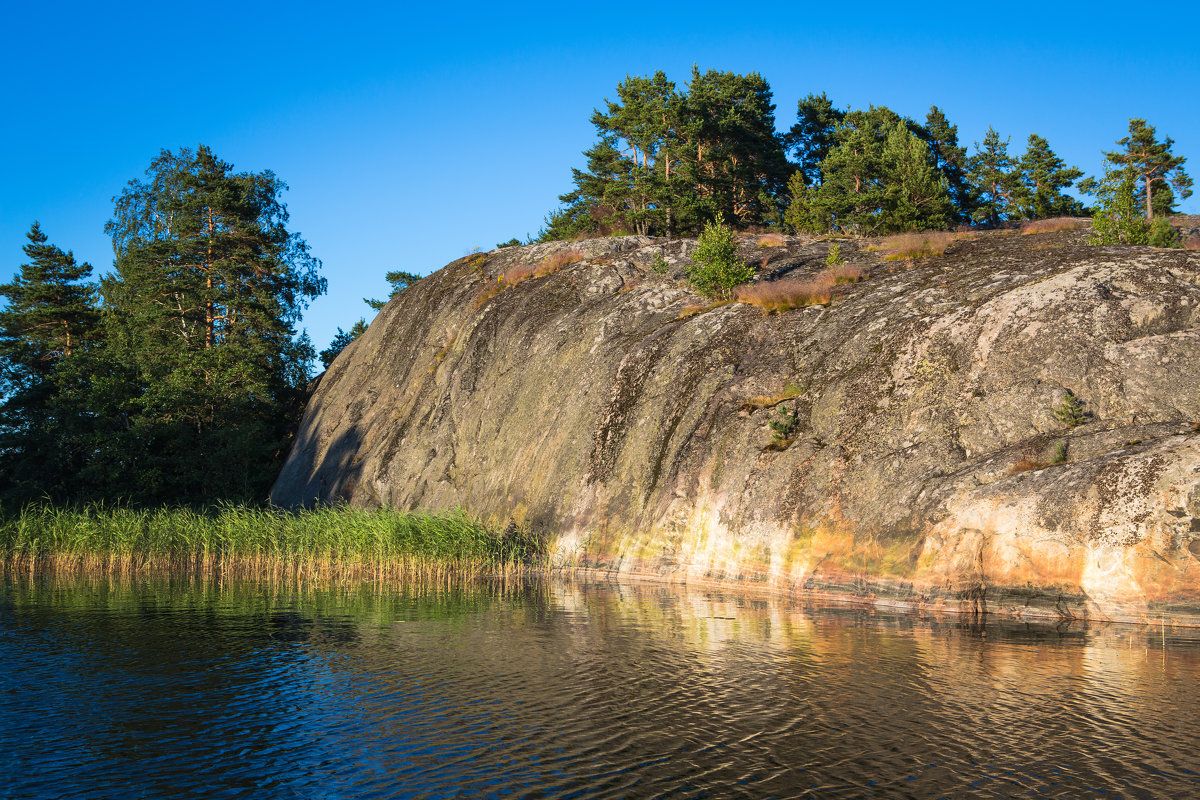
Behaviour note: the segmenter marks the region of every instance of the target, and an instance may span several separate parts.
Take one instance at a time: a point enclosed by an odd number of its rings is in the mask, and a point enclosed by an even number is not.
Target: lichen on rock
[[[556,563],[695,581],[721,579],[917,608],[1137,620],[1168,614],[1182,622],[1200,619],[1200,252],[1087,246],[1085,229],[1026,237],[993,231],[955,245],[944,255],[908,263],[882,261],[861,242],[841,242],[841,254],[870,277],[843,287],[829,303],[770,315],[743,303],[710,304],[690,291],[682,277],[694,242],[625,237],[507,248],[458,260],[395,297],[320,379],[272,498],[285,506],[320,502],[464,509],[541,529],[557,547]],[[815,274],[824,268],[827,243],[787,236],[759,271],[758,281]],[[496,279],[518,265],[542,264],[569,249],[582,259],[508,286]],[[797,422],[783,445],[768,424],[781,402]],[[1087,413],[1071,428],[1054,411],[1068,395]],[[764,259],[751,237],[741,245],[747,262]]]

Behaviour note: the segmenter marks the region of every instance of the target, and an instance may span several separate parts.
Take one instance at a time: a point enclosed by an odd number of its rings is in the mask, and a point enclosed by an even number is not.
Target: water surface
[[[1013,797],[1200,797],[1200,634],[1167,627],[1022,625],[882,615],[849,608],[821,608],[655,585],[553,582],[427,587],[282,587],[263,584],[157,580],[49,579],[9,575],[0,599],[0,797]]]

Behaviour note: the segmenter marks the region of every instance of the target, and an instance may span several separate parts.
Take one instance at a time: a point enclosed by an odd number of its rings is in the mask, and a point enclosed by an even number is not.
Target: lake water
[[[0,797],[342,798],[439,797],[1200,797],[1200,632],[1123,626],[1053,626],[895,616],[842,607],[822,608],[658,585],[554,582],[414,588],[363,586],[301,589],[250,583],[36,579],[9,575],[0,596]]]

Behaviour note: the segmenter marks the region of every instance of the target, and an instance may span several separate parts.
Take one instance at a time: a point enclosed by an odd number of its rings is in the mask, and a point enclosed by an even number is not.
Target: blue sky
[[[38,219],[52,241],[102,270],[111,268],[112,250],[102,229],[125,182],[140,175],[160,149],[206,144],[241,171],[271,169],[286,181],[291,223],[323,262],[330,291],[309,309],[304,322],[318,348],[369,311],[360,298],[384,296],[389,268],[427,273],[472,250],[536,232],[594,137],[587,118],[623,77],[662,69],[682,86],[692,66],[762,74],[774,88],[779,127],[791,127],[799,98],[822,90],[839,106],[885,105],[921,120],[931,103],[943,108],[965,145],[980,140],[990,123],[1021,153],[1029,132],[1042,134],[1065,160],[1093,175],[1132,117],[1143,117],[1173,139],[1195,178],[1200,172],[1200,106],[1192,97],[1200,79],[1200,11],[1195,3],[1157,4],[1143,16],[1103,3],[914,4],[830,3],[501,4],[436,3],[410,8],[398,4],[226,3],[10,3],[0,35],[0,154],[0,273],[5,279],[18,270],[29,224]],[[1182,205],[1185,212],[1200,213],[1200,193]]]

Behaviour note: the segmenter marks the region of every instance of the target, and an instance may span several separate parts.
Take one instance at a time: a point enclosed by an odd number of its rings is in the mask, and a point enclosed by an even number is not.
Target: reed
[[[138,509],[96,506],[73,508],[36,505],[0,519],[0,559],[9,570],[65,569],[116,574],[181,571],[252,577],[297,578],[437,578],[513,574],[545,566],[546,546],[538,537],[514,527],[499,528],[462,514],[427,514],[386,509],[372,510],[330,507],[294,512],[277,508],[224,505],[209,509],[174,508]]]

